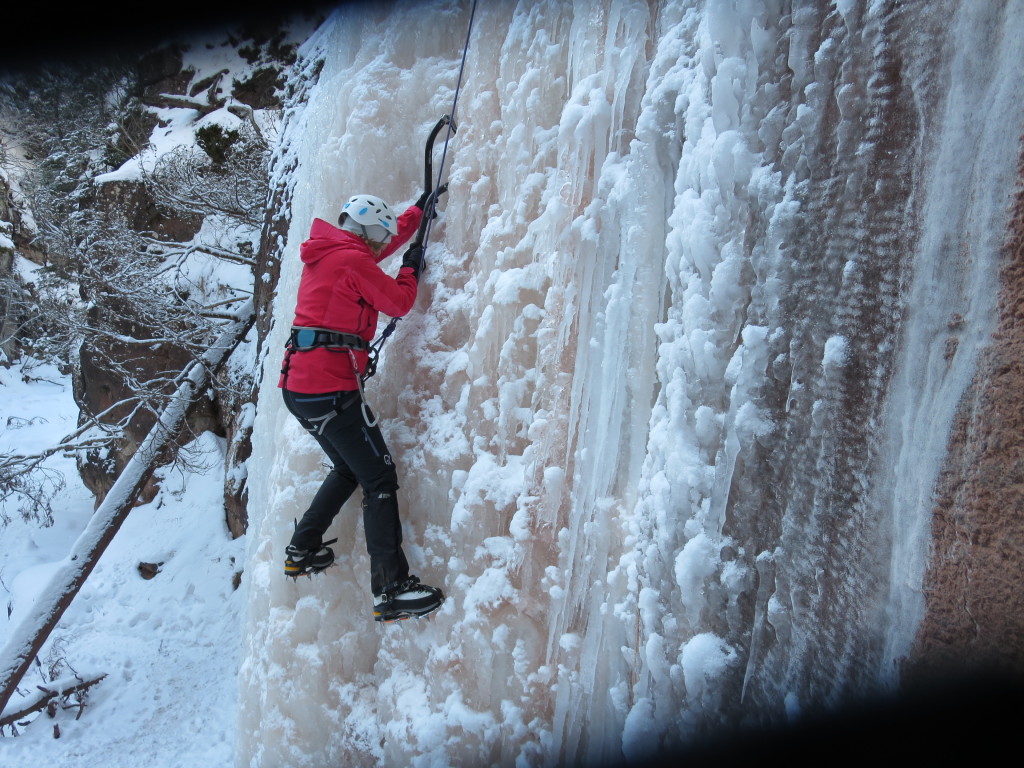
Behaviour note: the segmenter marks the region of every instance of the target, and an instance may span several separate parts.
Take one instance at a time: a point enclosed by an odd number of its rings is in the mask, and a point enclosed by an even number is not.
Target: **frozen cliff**
[[[431,620],[374,625],[357,497],[334,523],[339,563],[316,579],[287,580],[282,571],[284,546],[324,472],[321,453],[284,408],[275,385],[300,273],[298,249],[314,216],[332,220],[348,195],[369,191],[403,207],[422,190],[422,144],[435,120],[450,111],[472,9],[463,2],[342,4],[304,47],[274,167],[290,223],[282,248],[250,465],[249,533],[236,758],[237,766],[549,765],[639,759],[730,726],[779,723],[896,685],[929,620],[926,582],[937,492],[957,414],[1000,320],[998,292],[1024,125],[1024,9],[1019,2],[585,2],[483,2],[476,8],[445,173],[451,187],[432,232],[419,302],[389,341],[369,392],[399,466],[407,551],[415,574],[445,588],[449,601]]]

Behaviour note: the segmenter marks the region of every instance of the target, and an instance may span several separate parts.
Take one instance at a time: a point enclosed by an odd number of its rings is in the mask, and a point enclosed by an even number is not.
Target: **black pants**
[[[304,394],[283,390],[284,401],[287,408],[316,440],[333,465],[298,524],[290,543],[305,550],[319,547],[330,524],[357,487],[362,486],[364,529],[371,570],[371,589],[375,595],[407,578],[409,569],[402,547],[402,532],[397,499],[397,472],[379,428],[368,426],[364,418],[359,391],[318,394]],[[367,407],[368,420],[374,420]]]

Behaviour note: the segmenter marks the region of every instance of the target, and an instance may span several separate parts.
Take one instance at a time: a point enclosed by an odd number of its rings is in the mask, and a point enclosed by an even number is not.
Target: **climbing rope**
[[[433,139],[438,129],[443,123],[447,123],[447,130],[443,147],[441,160],[436,177],[437,184],[433,184],[428,172],[425,182],[428,186],[428,197],[423,215],[423,222],[414,244],[419,244],[425,252],[434,216],[434,208],[437,196],[441,188],[440,181],[443,175],[448,146],[452,135],[456,130],[454,118],[456,113],[478,0],[473,0],[468,27],[450,114],[443,117],[428,140],[425,160],[426,168],[430,168]],[[369,356],[363,375],[359,377],[360,389],[365,381],[376,373],[377,359],[384,342],[392,335],[400,318],[392,318],[378,339],[369,346]],[[420,272],[423,268],[423,255],[421,255]]]
[[[450,118],[447,122],[447,129],[440,165],[438,169],[436,183],[433,188],[438,190],[443,174],[449,142],[454,131],[455,119],[469,45],[477,4],[477,0],[473,0],[468,27],[460,64],[456,87],[454,93]],[[425,250],[429,237],[432,224],[434,204],[436,203],[436,194],[430,197],[428,201],[428,210],[424,211],[424,215],[427,221],[423,239],[421,244]]]

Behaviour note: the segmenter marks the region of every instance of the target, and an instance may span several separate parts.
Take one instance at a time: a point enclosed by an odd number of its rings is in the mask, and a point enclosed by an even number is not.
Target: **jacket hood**
[[[342,230],[326,221],[315,217],[311,226],[309,237],[300,250],[301,259],[305,263],[309,264],[317,262],[329,253],[339,248],[350,249],[369,256],[376,260],[372,251],[363,239],[353,233]]]

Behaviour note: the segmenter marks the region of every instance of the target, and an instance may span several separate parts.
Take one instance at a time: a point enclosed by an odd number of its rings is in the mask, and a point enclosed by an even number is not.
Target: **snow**
[[[844,33],[820,40],[815,7],[787,14],[752,3],[482,3],[477,14],[447,173],[451,186],[432,231],[420,298],[387,346],[368,393],[399,467],[407,557],[424,582],[443,585],[449,600],[430,620],[374,625],[357,494],[331,527],[339,563],[315,579],[286,580],[281,571],[283,548],[324,473],[321,453],[281,404],[276,377],[300,275],[297,251],[313,217],[331,219],[350,193],[374,191],[400,207],[419,196],[422,141],[451,103],[470,8],[452,0],[399,25],[415,4],[340,7],[304,45],[296,79],[322,58],[323,71],[281,125],[275,183],[290,188],[291,217],[263,370],[249,474],[249,532],[232,541],[224,525],[223,474],[164,471],[158,497],[132,511],[43,653],[109,676],[92,690],[82,719],[59,712],[62,737],[54,740],[45,715],[0,744],[0,763],[181,766],[544,765],[640,759],[743,716],[778,722],[832,701],[837,690],[886,684],[917,623],[926,505],[952,414],[991,326],[991,280],[1003,212],[995,198],[1013,184],[985,187],[994,170],[1013,176],[1023,101],[1016,74],[1021,21],[1014,20],[980,67],[990,88],[972,96],[1002,116],[984,131],[956,101],[947,105],[919,171],[925,224],[912,275],[839,213],[815,208],[817,148],[827,98],[841,105],[849,189],[872,154],[869,95],[860,76],[883,53],[878,4],[835,3]],[[12,612],[0,640],[9,639],[88,523],[93,505],[63,456],[51,463],[69,477],[53,527],[40,528],[7,511],[0,579]],[[845,375],[881,347],[892,355],[893,392],[877,412],[874,485],[843,510],[829,493],[852,469],[835,464]],[[74,427],[70,385],[56,370],[0,369],[0,416],[19,451],[50,444]],[[888,286],[907,280],[913,300],[890,313],[905,319],[879,347],[852,327],[863,308],[847,295],[883,293],[884,285],[858,283],[870,265]],[[934,264],[958,203],[945,190],[987,189],[962,215],[979,243],[967,268]],[[874,521],[894,549],[841,558],[824,544],[845,513]],[[935,329],[953,311],[966,317],[968,342],[947,367]],[[984,134],[985,173],[958,161],[955,136],[966,127]],[[192,116],[175,109],[152,152],[186,141]],[[987,25],[981,4],[967,4],[950,26],[969,38]],[[194,444],[213,468],[223,466],[223,441],[207,433]],[[850,660],[851,639],[870,635],[885,654]],[[825,579],[866,615],[828,602]],[[973,75],[959,73],[954,97],[968,100]],[[138,562],[161,563],[155,579],[141,578]],[[863,585],[881,579],[890,590],[880,598]],[[837,70],[851,81],[830,91]],[[954,75],[975,59],[949,62]],[[911,48],[907,60],[933,60]]]
[[[161,490],[152,502],[133,509],[41,653],[42,668],[31,667],[19,687],[27,693],[50,680],[43,675],[53,663],[59,676],[94,673],[108,676],[90,690],[83,716],[75,721],[76,710],[58,710],[55,720],[39,716],[16,737],[0,739],[0,762],[7,765],[41,758],[54,765],[71,765],[80,760],[110,766],[149,761],[165,766],[230,765],[232,750],[232,714],[236,705],[235,675],[240,597],[232,582],[242,567],[243,541],[232,541],[224,523],[222,477],[216,472],[192,476],[161,470]],[[55,575],[92,515],[92,498],[76,478],[73,460],[56,454],[48,465],[65,476],[67,485],[56,501],[53,526],[42,528],[5,507],[12,520],[4,529],[0,577],[10,618],[2,627],[1,643],[28,617],[50,578]],[[28,451],[55,444],[74,427],[77,416],[69,379],[50,367],[16,368],[0,369],[0,416],[5,424],[21,421],[21,414],[39,413],[15,432],[8,426],[3,439],[16,439],[17,450]],[[192,446],[212,465],[222,461],[223,442],[207,432]],[[137,569],[141,562],[159,564],[159,574],[145,581]],[[61,739],[52,738],[52,725],[60,727]],[[189,732],[206,734],[200,739],[183,738]]]
[[[823,367],[827,368],[832,367],[840,367],[846,363],[849,355],[849,343],[845,337],[839,335],[835,335],[830,337],[825,343],[824,354],[822,362]]]

